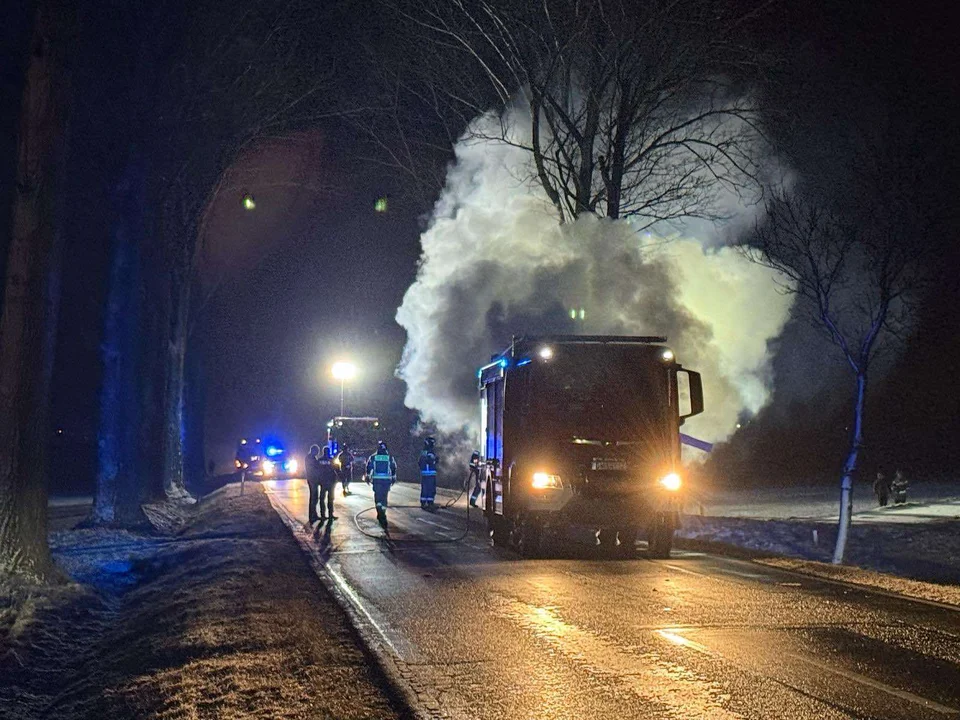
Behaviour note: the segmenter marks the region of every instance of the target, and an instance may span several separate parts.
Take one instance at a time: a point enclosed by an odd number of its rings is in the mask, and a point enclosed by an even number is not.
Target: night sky
[[[343,355],[356,360],[362,373],[347,395],[347,412],[388,414],[401,424],[411,419],[402,409],[403,384],[393,377],[405,337],[392,318],[417,270],[418,237],[430,207],[409,194],[403,178],[362,161],[371,154],[349,122],[327,120],[251,146],[230,171],[230,181],[212,208],[198,317],[189,362],[200,365],[204,382],[206,457],[227,468],[238,436],[277,433],[298,451],[319,438],[326,420],[339,410],[339,387],[329,376],[329,363]],[[836,133],[847,123],[876,123],[891,115],[918,129],[917,136],[937,161],[930,174],[930,192],[942,200],[944,231],[936,242],[945,267],[957,267],[956,201],[960,159],[958,52],[951,6],[945,2],[820,2],[774,11],[762,42],[781,51],[785,61],[770,73],[778,82],[773,98],[784,113],[774,128],[776,145],[801,174],[820,174],[842,187],[848,168]],[[93,488],[100,344],[108,249],[103,174],[110,161],[110,73],[131,49],[105,29],[85,26],[75,72],[76,94],[72,116],[66,259],[53,410],[54,431],[52,491],[88,492]],[[898,454],[929,472],[948,472],[956,461],[960,387],[956,373],[960,296],[954,272],[939,277],[921,313],[918,335],[890,365],[871,408],[877,444],[903,443]],[[818,363],[826,348],[798,321],[779,342],[774,367],[777,382],[773,405],[735,440],[759,457],[785,437],[826,446],[839,466],[847,399],[809,379],[822,376]],[[28,3],[7,2],[0,67],[1,202],[9,218],[11,160]],[[364,68],[355,47],[362,40],[375,43],[380,29],[364,3],[341,3],[325,28],[342,93],[364,96]],[[376,213],[375,200],[389,195],[389,212]],[[245,210],[241,199],[249,192],[256,199],[256,210]],[[0,244],[7,246],[8,223],[1,225]]]

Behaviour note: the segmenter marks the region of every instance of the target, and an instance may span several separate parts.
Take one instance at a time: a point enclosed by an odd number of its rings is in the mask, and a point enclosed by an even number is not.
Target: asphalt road
[[[350,498],[337,497],[338,520],[307,535],[327,569],[371,627],[423,704],[436,718],[614,718],[960,718],[960,611],[771,569],[758,564],[699,553],[676,551],[670,560],[604,560],[584,543],[556,549],[561,559],[521,560],[511,553],[490,547],[479,521],[457,542],[466,527],[464,504],[430,514],[415,508],[390,510],[391,540],[377,539],[383,535],[371,512],[354,519],[354,514],[372,504],[370,489],[360,482]],[[306,521],[306,489],[302,481],[267,482],[267,491],[291,516]],[[397,484],[390,503],[418,503],[416,487]]]

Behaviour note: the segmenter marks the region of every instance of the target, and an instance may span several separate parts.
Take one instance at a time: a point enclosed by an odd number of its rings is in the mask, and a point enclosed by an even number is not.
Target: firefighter
[[[337,480],[337,476],[329,447],[324,447],[322,457],[318,459],[319,473],[319,499],[320,511],[319,518],[322,522],[328,518],[332,521],[336,519],[334,512],[334,492]]]
[[[386,509],[388,505],[388,498],[389,490],[396,481],[397,475],[397,467],[396,462],[383,441],[379,441],[376,453],[370,456],[367,462],[366,469],[367,477],[373,486],[378,522],[385,531],[387,528]]]
[[[477,507],[477,501],[481,492],[481,460],[479,451],[474,451],[471,456],[468,466],[469,475],[467,481],[468,487],[472,479],[474,482],[474,487],[469,502],[472,507]]]
[[[881,507],[887,506],[891,488],[890,484],[883,472],[878,472],[873,485],[873,489],[878,502]]]
[[[315,444],[310,446],[308,453],[305,458],[304,463],[304,471],[306,480],[308,487],[308,525],[312,526],[318,519],[317,510],[318,494],[320,479],[320,459],[319,461],[320,447]]]
[[[419,457],[419,463],[421,485],[420,502],[422,509],[433,511],[435,507],[435,501],[437,478],[437,468],[438,460],[435,451],[435,441],[434,437],[427,437],[424,443],[424,447]]]
[[[891,486],[894,503],[897,504],[906,503],[908,485],[908,481],[900,470],[896,470]]]
[[[352,480],[354,457],[345,443],[336,458],[336,464],[338,468],[342,489],[343,496],[348,496],[351,494],[349,487]]]

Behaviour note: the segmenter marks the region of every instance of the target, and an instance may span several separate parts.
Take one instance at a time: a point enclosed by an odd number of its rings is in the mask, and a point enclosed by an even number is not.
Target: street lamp
[[[356,375],[356,366],[348,362],[335,362],[332,367],[332,373],[334,378],[340,380],[341,398],[340,416],[344,415],[344,384],[346,380],[353,379]]]

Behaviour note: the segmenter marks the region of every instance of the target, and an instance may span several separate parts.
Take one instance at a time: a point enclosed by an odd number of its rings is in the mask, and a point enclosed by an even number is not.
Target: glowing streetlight
[[[354,364],[347,362],[338,362],[333,364],[332,369],[332,374],[334,378],[340,381],[341,397],[340,417],[344,415],[344,387],[345,381],[353,379],[356,375],[357,370]]]

